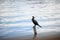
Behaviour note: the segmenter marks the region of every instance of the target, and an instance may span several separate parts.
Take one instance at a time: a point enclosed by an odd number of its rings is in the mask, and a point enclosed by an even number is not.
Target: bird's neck
[[[34,18],[31,19],[34,20]]]

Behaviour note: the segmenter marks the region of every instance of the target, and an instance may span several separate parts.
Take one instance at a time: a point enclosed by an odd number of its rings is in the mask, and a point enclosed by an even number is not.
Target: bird
[[[36,17],[32,16],[32,21],[35,27],[36,25],[40,27],[41,27],[38,23],[34,18]]]

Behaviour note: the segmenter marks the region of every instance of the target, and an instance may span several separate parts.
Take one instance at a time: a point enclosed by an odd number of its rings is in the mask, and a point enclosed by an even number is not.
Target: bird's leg
[[[34,34],[37,34],[36,27],[36,25],[33,26],[34,32]]]
[[[35,25],[32,27],[35,28],[37,26]]]
[[[35,27],[34,25],[33,28]]]

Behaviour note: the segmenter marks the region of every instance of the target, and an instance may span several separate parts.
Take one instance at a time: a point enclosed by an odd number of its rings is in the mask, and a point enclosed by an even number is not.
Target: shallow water
[[[32,16],[35,16],[37,21],[38,21],[38,22],[42,27],[43,28],[39,28],[38,25],[36,28],[38,33],[51,32],[51,31],[60,32],[60,1],[58,0],[59,1],[55,0],[48,1],[50,0],[44,1],[39,0],[41,1],[37,0],[39,1],[31,1],[27,0],[29,1],[23,0],[7,0],[9,1],[5,0],[0,0],[0,37],[4,38],[11,37],[22,36],[26,35],[33,34],[33,23],[31,21]]]

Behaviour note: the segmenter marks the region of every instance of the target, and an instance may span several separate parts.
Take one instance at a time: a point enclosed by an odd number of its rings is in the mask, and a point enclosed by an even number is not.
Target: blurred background
[[[60,0],[0,0],[0,38],[6,38],[20,36],[28,35],[33,34],[33,24],[31,20],[33,15],[34,17],[35,15],[35,18],[42,27],[43,28],[39,28],[37,25],[36,28],[38,33],[51,32],[60,32]]]

